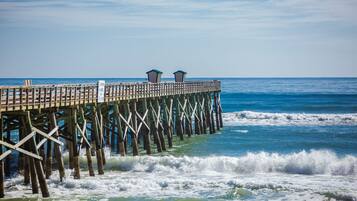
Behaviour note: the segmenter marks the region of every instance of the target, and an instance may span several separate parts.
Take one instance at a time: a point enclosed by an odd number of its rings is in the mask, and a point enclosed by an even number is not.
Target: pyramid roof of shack
[[[152,70],[146,72],[146,74],[150,73],[151,72],[155,72],[159,74],[162,74],[162,72],[156,69],[152,69]]]
[[[188,73],[182,70],[178,70],[172,74],[181,73],[186,74]]]

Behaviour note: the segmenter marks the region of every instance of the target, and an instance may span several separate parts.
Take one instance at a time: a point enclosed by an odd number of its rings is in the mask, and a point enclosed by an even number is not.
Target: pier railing
[[[0,112],[39,109],[55,107],[73,106],[75,105],[95,103],[98,101],[98,84],[77,84],[69,85],[65,85],[43,85],[21,86],[0,86]],[[183,82],[142,83],[106,83],[104,90],[104,102],[111,102],[115,101],[135,99],[166,96],[195,93],[212,92],[221,91],[221,85],[220,81],[213,80],[215,81],[205,81]]]

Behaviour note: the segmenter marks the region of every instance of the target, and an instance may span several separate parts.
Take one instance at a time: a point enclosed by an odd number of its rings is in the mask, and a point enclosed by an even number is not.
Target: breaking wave
[[[132,157],[120,158],[112,157],[106,167],[112,170],[143,172],[165,172],[192,173],[197,173],[205,171],[233,174],[268,173],[272,172],[292,174],[299,174],[310,175],[317,174],[340,175],[357,175],[357,157],[350,155],[346,155],[342,157],[338,157],[334,152],[326,150],[313,150],[311,151],[305,151],[289,154],[269,153],[265,152],[253,153],[249,153],[243,156],[237,157],[220,156],[198,157],[191,157],[185,156],[181,157],[169,156],[156,157],[152,156]]]
[[[347,200],[356,200],[357,172],[357,158],[349,155],[339,157],[334,152],[325,150],[313,150],[288,154],[266,153],[267,152],[251,153],[238,157],[218,156],[198,157],[152,156],[122,157],[115,155],[108,155],[105,174],[90,177],[85,169],[81,169],[81,180],[75,180],[71,174],[72,170],[66,169],[66,179],[60,183],[57,170],[48,181],[49,188],[52,198],[62,200],[96,200],[116,198],[134,198],[139,200],[143,198],[155,199],[190,198],[214,198],[211,200],[239,200],[253,197],[257,200],[325,200],[329,198]],[[36,199],[38,195],[32,195],[30,187],[23,185],[23,177],[19,176],[14,179],[6,181],[6,196],[10,198],[27,197],[32,197]],[[81,155],[81,165],[86,166],[84,161],[85,157]]]
[[[293,125],[300,126],[319,125],[323,126],[346,125],[357,125],[357,113],[341,114],[318,114],[296,113],[268,113],[264,112],[244,111],[239,112],[225,113],[224,112],[223,117],[224,121],[229,124],[249,125],[253,125],[286,126]]]

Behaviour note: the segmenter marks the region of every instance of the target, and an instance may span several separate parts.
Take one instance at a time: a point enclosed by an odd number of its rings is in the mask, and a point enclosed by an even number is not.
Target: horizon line
[[[199,78],[203,79],[207,78],[211,78],[236,79],[252,78],[255,79],[260,78],[264,79],[269,78],[316,78],[357,78],[357,76],[194,76],[192,77],[188,77],[185,79],[194,79]],[[0,79],[147,79],[147,77],[0,77]],[[174,79],[174,77],[162,77],[162,79]]]

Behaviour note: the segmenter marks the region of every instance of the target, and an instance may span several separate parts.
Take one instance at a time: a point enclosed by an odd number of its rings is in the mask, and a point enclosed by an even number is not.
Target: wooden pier
[[[129,153],[135,156],[144,150],[148,154],[165,151],[173,146],[173,137],[177,136],[181,140],[194,134],[214,133],[222,127],[222,109],[220,101],[221,81],[194,81],[190,82],[132,83],[110,83],[58,85],[37,85],[0,87],[0,131],[1,135],[0,144],[0,198],[5,196],[4,179],[14,172],[23,176],[25,185],[31,185],[33,194],[41,192],[43,197],[50,197],[46,179],[51,177],[52,171],[59,171],[59,181],[69,176],[65,174],[65,167],[73,170],[73,176],[76,180],[81,178],[80,162],[79,158],[81,149],[85,150],[89,175],[92,176],[104,174],[104,169],[106,161],[104,148],[109,147],[111,151],[124,156]],[[64,150],[69,152],[69,164],[64,164],[63,155]],[[96,158],[98,168],[93,168],[92,157]],[[11,168],[15,163],[16,169]]]

